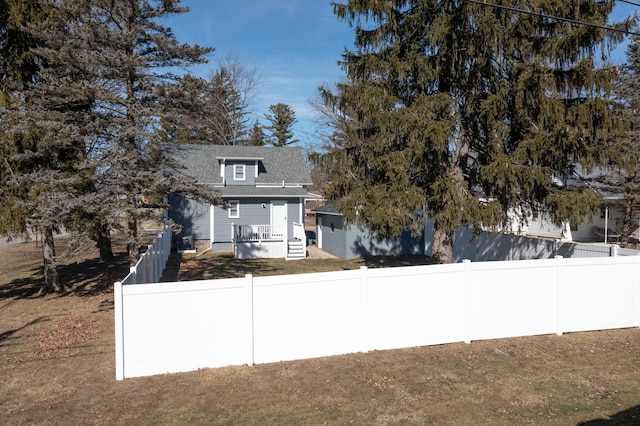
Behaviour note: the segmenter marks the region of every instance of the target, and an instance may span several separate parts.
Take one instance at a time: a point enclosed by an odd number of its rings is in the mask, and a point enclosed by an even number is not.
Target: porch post
[[[285,259],[288,258],[288,221],[285,220],[284,224],[283,239],[284,249]]]
[[[215,220],[215,206],[212,204],[210,204],[210,236],[209,234],[210,242],[210,247],[212,248],[214,243],[215,233],[214,234]]]
[[[232,245],[235,244],[235,223],[231,223],[231,239]]]

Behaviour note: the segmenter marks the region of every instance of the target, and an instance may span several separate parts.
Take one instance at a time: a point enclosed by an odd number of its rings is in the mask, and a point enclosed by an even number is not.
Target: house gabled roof
[[[341,216],[341,214],[334,205],[330,204],[326,204],[311,210],[314,211],[312,212],[323,214]]]
[[[164,152],[175,160],[182,169],[181,172],[195,178],[202,184],[223,185],[223,179],[220,172],[220,163],[224,160],[239,160],[256,161],[260,162],[260,171],[256,181],[257,186],[282,186],[283,181],[286,185],[313,185],[300,147],[271,147],[249,146],[176,144],[167,144],[162,147]]]
[[[624,171],[611,168],[596,167],[588,172],[584,170],[580,164],[576,164],[569,175],[566,180],[566,185],[571,186],[582,187],[587,186],[596,192],[601,199],[606,200],[619,200],[624,198],[624,187],[617,181],[624,172]]]

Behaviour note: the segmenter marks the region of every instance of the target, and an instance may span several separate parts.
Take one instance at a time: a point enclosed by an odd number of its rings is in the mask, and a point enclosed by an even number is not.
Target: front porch
[[[243,259],[248,258],[284,258],[288,260],[299,259],[304,259],[306,256],[306,241],[304,229],[304,225],[299,223],[293,223],[293,235],[289,236],[286,225],[242,225],[232,224],[232,242],[234,257]]]

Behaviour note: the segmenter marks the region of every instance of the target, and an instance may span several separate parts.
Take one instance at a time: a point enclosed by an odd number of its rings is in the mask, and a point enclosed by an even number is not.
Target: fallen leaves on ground
[[[76,316],[74,317],[68,317],[64,319],[50,329],[38,335],[38,352],[42,354],[50,353],[58,350],[72,347],[94,340],[99,330],[98,323],[98,319],[90,316]]]

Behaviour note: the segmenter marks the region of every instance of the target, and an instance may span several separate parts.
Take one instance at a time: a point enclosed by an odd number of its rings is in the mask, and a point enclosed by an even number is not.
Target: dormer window
[[[237,164],[233,166],[234,168],[234,180],[238,181],[242,181],[246,180],[246,166],[243,164]]]

